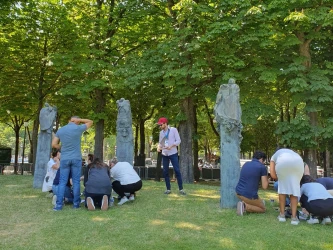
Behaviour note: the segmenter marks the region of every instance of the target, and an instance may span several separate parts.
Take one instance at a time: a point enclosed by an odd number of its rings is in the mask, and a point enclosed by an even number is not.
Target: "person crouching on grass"
[[[264,201],[260,199],[258,195],[259,183],[261,181],[263,189],[267,189],[268,185],[267,169],[264,164],[266,159],[266,155],[260,151],[256,151],[253,156],[252,161],[245,163],[241,169],[239,181],[236,187],[236,193],[237,197],[241,200],[237,204],[237,214],[242,216],[245,211],[251,213],[264,213],[266,210],[265,206]]]
[[[112,186],[110,178],[110,171],[108,166],[99,160],[99,158],[95,158],[92,163],[89,164],[84,176],[85,193],[86,201],[86,206],[90,211],[95,210],[95,207],[99,207],[104,211],[108,210],[108,203],[110,198]]]

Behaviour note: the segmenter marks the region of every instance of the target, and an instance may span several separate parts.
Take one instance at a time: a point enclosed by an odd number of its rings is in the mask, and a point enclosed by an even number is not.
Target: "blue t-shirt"
[[[262,176],[267,176],[267,168],[257,159],[253,158],[251,162],[246,162],[243,166],[240,173],[240,178],[238,183],[236,187],[236,192],[237,194],[245,197],[251,199],[258,199],[258,195],[259,183],[261,179]]]
[[[68,124],[63,127],[62,127],[57,131],[56,136],[60,139],[61,145],[61,160],[82,160],[81,151],[81,138],[82,134],[87,128],[86,124],[78,125],[74,124],[76,123],[70,122]]]
[[[322,178],[318,178],[316,181],[321,184],[327,189],[325,190],[332,190],[333,188],[333,178],[329,177],[320,177]]]

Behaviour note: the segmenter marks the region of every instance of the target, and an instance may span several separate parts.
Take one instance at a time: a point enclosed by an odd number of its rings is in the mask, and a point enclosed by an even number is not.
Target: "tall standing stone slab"
[[[118,114],[117,117],[117,135],[116,139],[117,149],[116,154],[118,161],[123,162],[127,162],[133,165],[134,155],[134,149],[132,123],[132,117],[130,103],[127,99],[122,98],[117,101]]]
[[[241,119],[241,109],[239,99],[239,86],[236,84],[234,79],[230,79],[228,83],[221,85],[218,93],[214,110],[215,118],[219,126],[220,136],[220,161],[221,169],[220,167],[221,175],[221,187],[220,196],[221,194],[220,204],[221,208],[233,208],[237,205],[238,199],[235,194],[235,190],[240,174],[240,144],[242,139],[241,132],[242,128]]]
[[[41,109],[39,117],[40,123],[40,131],[38,135],[37,148],[34,175],[33,188],[42,188],[44,178],[46,174],[47,170],[47,164],[50,158],[51,149],[52,135],[53,127],[57,113],[57,108],[53,107],[46,103],[44,108]]]

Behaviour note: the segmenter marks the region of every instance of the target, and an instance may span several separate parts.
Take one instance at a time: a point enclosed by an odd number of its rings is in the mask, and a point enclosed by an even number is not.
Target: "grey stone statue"
[[[123,162],[127,162],[133,165],[134,155],[134,149],[132,125],[132,117],[130,105],[129,101],[122,98],[117,101],[118,112],[117,119],[117,135],[116,139],[117,149],[116,154],[118,161]]]
[[[230,79],[228,83],[221,85],[216,99],[216,103],[214,109],[215,118],[218,124],[220,133],[220,153],[221,189],[220,193],[221,195],[220,204],[221,208],[232,208],[236,207],[238,200],[235,193],[235,188],[239,179],[240,169],[240,143],[242,139],[241,132],[242,128],[241,119],[241,109],[239,99],[239,86],[236,84],[234,79]]]
[[[47,170],[47,164],[50,158],[51,149],[52,133],[53,126],[56,118],[57,112],[57,108],[53,107],[46,103],[44,108],[41,109],[39,117],[40,121],[40,131],[38,135],[37,146],[36,159],[34,172],[34,176],[33,187],[36,188],[42,188],[44,178],[46,174]]]

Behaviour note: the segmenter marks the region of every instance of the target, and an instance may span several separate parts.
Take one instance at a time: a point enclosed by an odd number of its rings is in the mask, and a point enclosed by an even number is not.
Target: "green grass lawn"
[[[46,198],[44,193],[39,190],[32,188],[33,176],[0,175],[0,249],[153,249],[201,249],[205,250],[214,249],[333,249],[333,225],[309,225],[303,221],[297,226],[290,225],[290,219],[285,223],[279,223],[276,218],[279,213],[267,202],[268,210],[265,214],[247,214],[243,216],[236,216],[236,209],[219,209],[219,185],[185,184],[184,188],[189,195],[185,196],[178,195],[176,183],[172,183],[173,193],[169,195],[164,195],[165,186],[164,182],[144,181],[142,190],[137,193],[137,198],[134,202],[112,207],[107,211],[88,211],[83,207],[75,211],[68,205],[61,211],[55,213],[52,209],[51,198]],[[267,201],[270,197],[278,198],[274,190],[260,191],[261,196]]]

